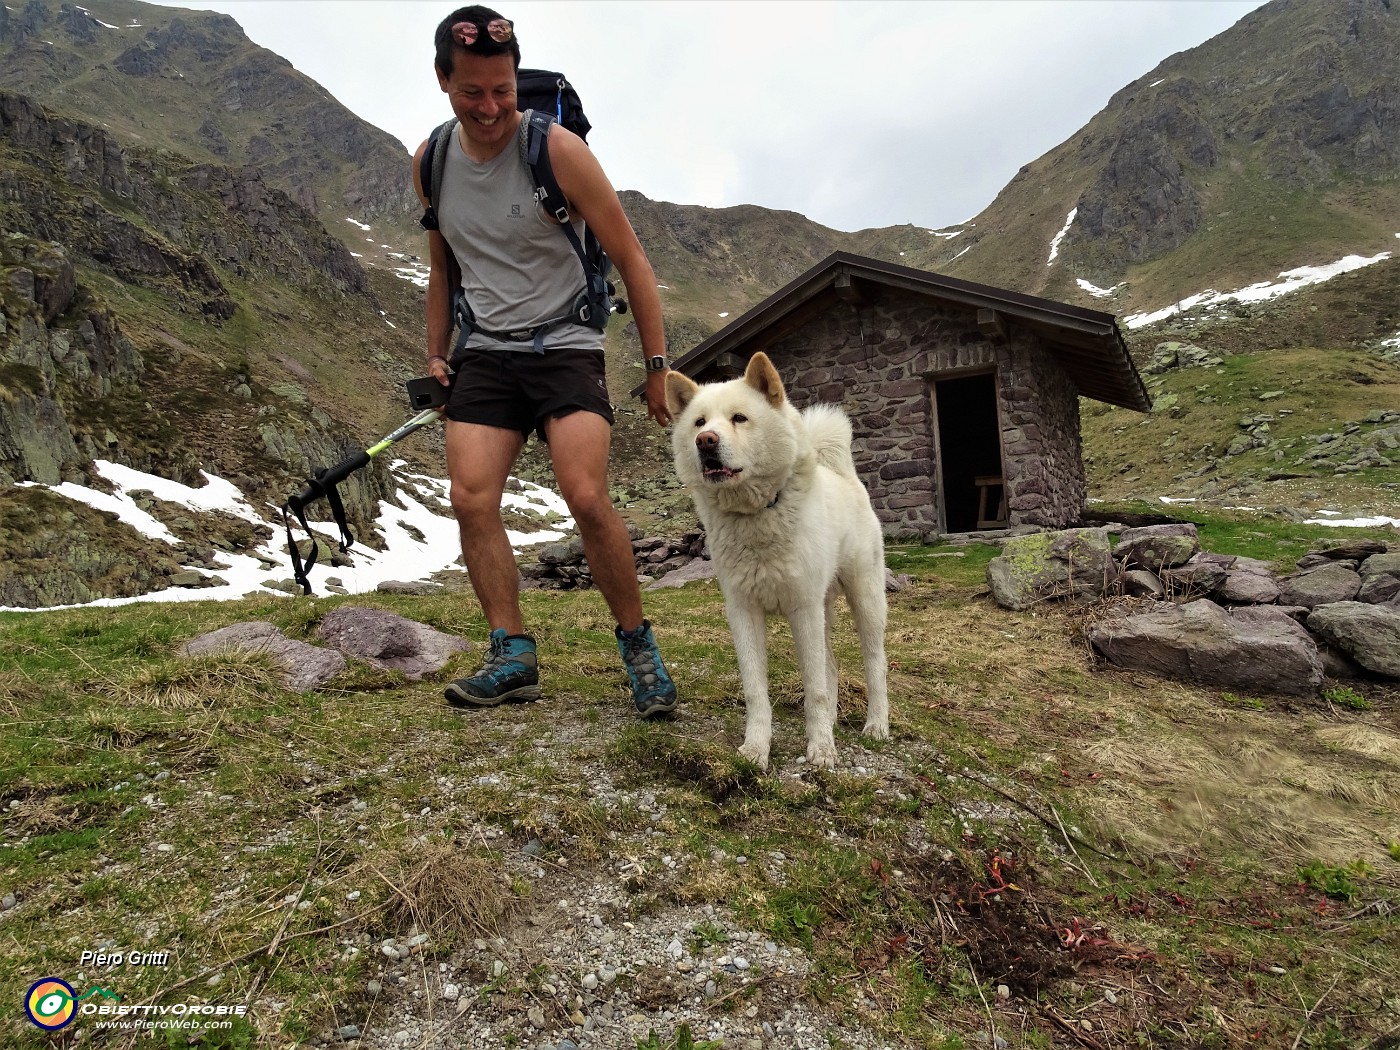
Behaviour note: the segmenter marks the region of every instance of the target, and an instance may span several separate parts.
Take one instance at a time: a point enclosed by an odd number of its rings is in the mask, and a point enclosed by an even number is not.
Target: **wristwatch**
[[[667,358],[663,355],[656,355],[645,358],[645,367],[648,372],[657,372],[666,370],[668,366]]]

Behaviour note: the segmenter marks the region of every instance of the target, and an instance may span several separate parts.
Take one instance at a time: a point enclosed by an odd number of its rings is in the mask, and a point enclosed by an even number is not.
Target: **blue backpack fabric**
[[[549,131],[557,123],[585,139],[591,127],[576,92],[561,73],[521,68],[517,73],[517,110],[528,114],[522,159],[529,170],[538,207],[555,217],[583,267],[584,284],[568,313],[545,321],[526,335],[535,353],[543,353],[543,336],[562,324],[578,323],[602,332],[612,311],[625,312],[628,304],[615,296],[616,288],[608,278],[612,264],[588,226],[580,239],[569,218],[568,203],[553,173],[547,148]],[[449,144],[459,122],[454,117],[432,131],[420,161],[419,177],[430,203],[419,222],[425,230],[437,230],[442,178]],[[453,281],[452,316],[459,329],[452,356],[454,367],[475,327],[471,310],[460,290],[459,281]],[[486,333],[523,342],[518,333]],[[458,266],[449,246],[451,265]]]

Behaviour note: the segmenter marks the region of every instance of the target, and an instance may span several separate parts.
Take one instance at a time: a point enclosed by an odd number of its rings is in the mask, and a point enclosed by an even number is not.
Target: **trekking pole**
[[[425,409],[380,440],[363,450],[354,453],[332,467],[317,470],[300,493],[290,497],[281,508],[294,575],[306,595],[313,593],[307,574],[317,561],[319,546],[306,521],[305,508],[320,498],[325,497],[341,534],[340,551],[348,551],[353,542],[337,485],[354,472],[366,466],[378,455],[404,438],[439,420],[442,416],[443,405]],[[304,563],[292,533],[291,516],[296,517],[312,542]]]

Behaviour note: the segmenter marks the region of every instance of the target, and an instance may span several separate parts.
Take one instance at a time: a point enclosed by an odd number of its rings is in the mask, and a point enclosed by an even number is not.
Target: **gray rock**
[[[441,632],[427,626],[386,611],[355,606],[342,606],[326,615],[319,626],[318,635],[329,645],[348,655],[364,659],[376,666],[401,671],[408,679],[415,680],[441,669],[455,652],[468,648],[468,643],[459,637]]]
[[[1400,552],[1380,553],[1369,556],[1359,566],[1359,574],[1368,579],[1378,575],[1387,575],[1400,579]]]
[[[1209,553],[1203,551],[1179,566],[1161,570],[1160,575],[1163,584],[1172,594],[1187,594],[1193,592],[1208,594],[1224,584],[1228,573],[1228,566]],[[1234,559],[1230,557],[1229,562],[1233,563]]]
[[[887,567],[885,573],[885,591],[888,593],[894,593],[908,588],[913,582],[912,577],[907,574],[894,575]]]
[[[1129,565],[1155,571],[1185,564],[1201,551],[1196,526],[1190,523],[1175,523],[1127,529],[1121,533],[1112,553],[1116,559]]]
[[[1355,598],[1362,582],[1358,574],[1341,563],[1329,563],[1320,567],[1281,578],[1278,582],[1280,603],[1305,606],[1309,608],[1336,602],[1350,601]]]
[[[1383,604],[1391,602],[1400,597],[1400,576],[1376,574],[1363,577],[1361,585],[1356,595],[1356,600],[1370,604]]]
[[[988,564],[987,577],[993,598],[1004,607],[1018,611],[1044,599],[1075,596],[1098,597],[1117,583],[1117,569],[1113,561],[1106,527],[1035,533],[1008,539],[1003,547],[1003,553]]]
[[[712,579],[717,575],[712,560],[697,557],[687,564],[668,573],[646,587],[648,591],[671,587],[681,587],[690,582]]]
[[[1335,559],[1322,552],[1313,552],[1297,560],[1296,567],[1300,572],[1315,569],[1322,566],[1334,564],[1344,566],[1353,570],[1358,570],[1360,562],[1355,559]]]
[[[1308,628],[1368,671],[1393,678],[1400,678],[1400,607],[1376,605],[1359,602],[1339,602],[1315,608],[1308,618]]]
[[[1332,542],[1322,550],[1314,552],[1318,556],[1334,560],[1363,560],[1375,555],[1384,555],[1387,551],[1387,545],[1381,541],[1371,540],[1343,540]],[[1400,563],[1400,552],[1394,556]]]
[[[1146,614],[1102,622],[1088,630],[1089,641],[1116,666],[1209,684],[1296,695],[1313,694],[1322,681],[1322,669],[1317,647],[1310,635],[1284,612],[1252,609],[1243,615],[1233,615],[1207,599],[1181,605],[1164,605]]]
[[[274,624],[257,621],[233,624],[193,639],[180,650],[184,655],[197,655],[229,649],[248,651],[266,651],[276,658],[283,669],[283,685],[291,691],[304,692],[319,688],[345,668],[345,657],[339,653],[288,638]]]
[[[1164,596],[1166,592],[1163,582],[1156,574],[1146,569],[1133,569],[1124,573],[1121,578],[1124,593],[1136,597],[1147,597],[1160,598]]]
[[[1246,604],[1266,604],[1278,601],[1280,591],[1279,584],[1274,576],[1247,569],[1229,569],[1222,584],[1213,589],[1212,595],[1221,600],[1233,603]]]
[[[447,589],[442,585],[437,583],[421,581],[384,581],[377,585],[376,590],[382,593],[409,595],[422,595],[442,593]]]

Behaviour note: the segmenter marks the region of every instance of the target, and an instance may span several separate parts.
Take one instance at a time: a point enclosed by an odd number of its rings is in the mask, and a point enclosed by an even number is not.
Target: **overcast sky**
[[[1104,106],[1115,91],[1150,72],[1165,57],[1205,42],[1262,4],[1262,0],[927,0],[832,2],[813,0],[498,0],[496,9],[515,22],[525,66],[563,71],[577,87],[594,128],[588,139],[614,184],[657,200],[717,207],[746,204],[796,211],[829,227],[845,231],[910,223],[936,229],[962,222],[984,209],[1019,168],[1068,138]],[[454,4],[416,0],[160,0],[161,4],[231,13],[254,42],[282,55],[354,112],[414,148],[450,111],[433,73],[432,31]],[[101,17],[100,0],[87,4]]]

